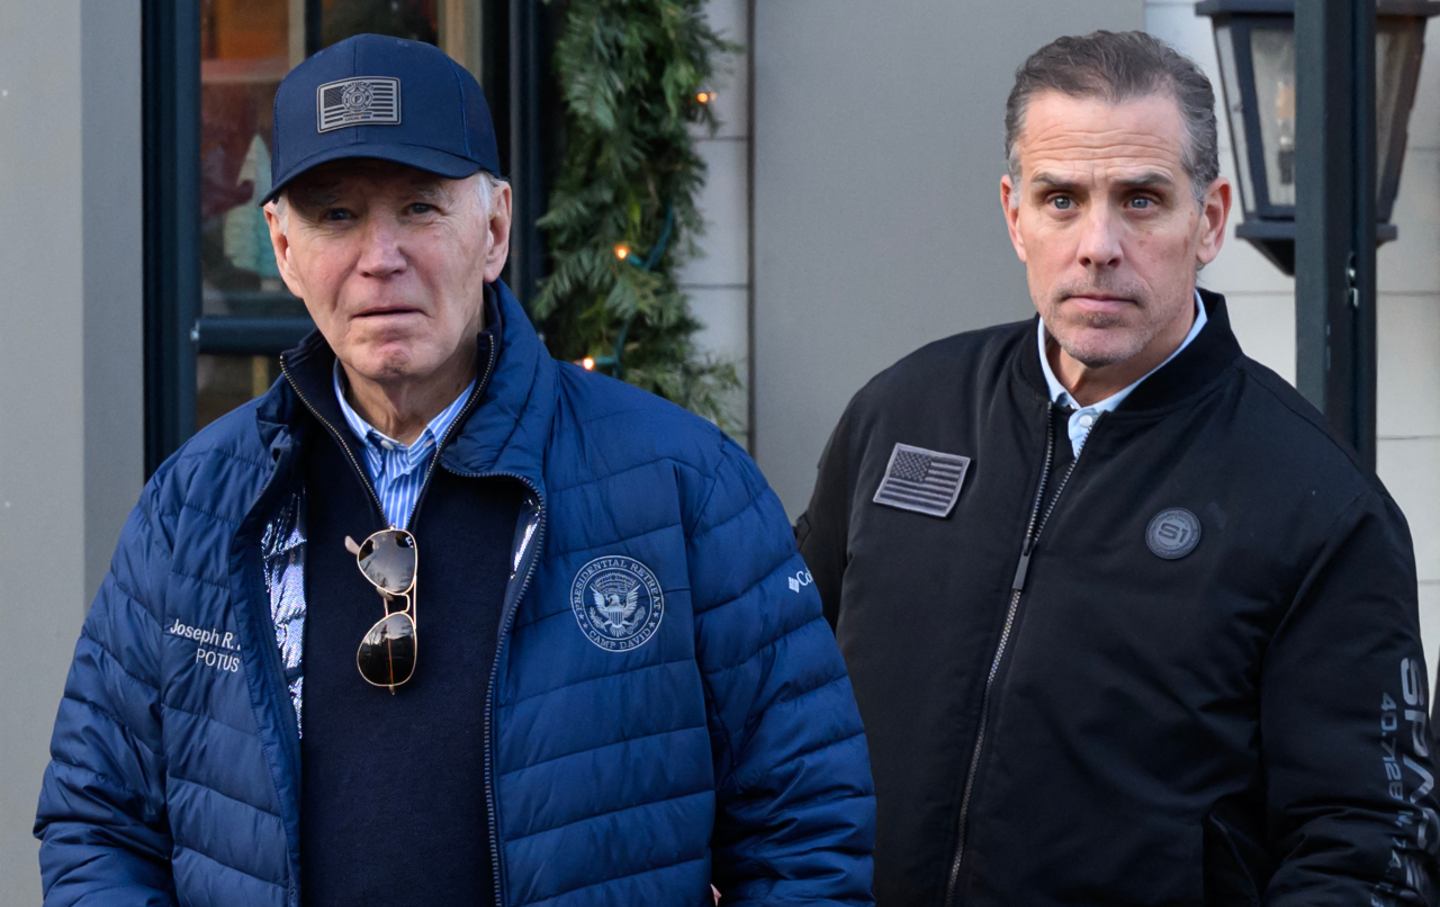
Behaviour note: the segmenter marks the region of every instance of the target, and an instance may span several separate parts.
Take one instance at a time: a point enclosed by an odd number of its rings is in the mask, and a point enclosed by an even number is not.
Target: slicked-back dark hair
[[[1052,91],[1073,97],[1094,97],[1112,104],[1165,92],[1176,101],[1188,135],[1181,159],[1198,201],[1219,172],[1217,130],[1214,92],[1209,80],[1194,62],[1164,42],[1142,31],[1112,32],[1101,30],[1087,35],[1062,37],[1037,50],[1019,67],[1006,106],[1005,154],[1012,181],[1019,185],[1019,163],[1015,149],[1029,100],[1038,93]]]

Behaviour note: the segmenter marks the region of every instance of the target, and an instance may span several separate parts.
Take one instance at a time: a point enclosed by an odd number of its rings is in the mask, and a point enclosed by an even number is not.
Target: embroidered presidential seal
[[[654,636],[663,618],[664,602],[662,589],[653,571],[634,558],[613,555],[593,559],[579,570],[572,584],[570,604],[582,631],[593,644],[606,651],[625,652],[642,646]]]

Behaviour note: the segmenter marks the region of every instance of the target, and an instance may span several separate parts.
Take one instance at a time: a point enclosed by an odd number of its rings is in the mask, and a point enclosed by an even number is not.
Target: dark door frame
[[[142,0],[142,82],[144,291],[145,471],[147,478],[182,441],[193,434],[196,390],[196,342],[192,333],[200,296],[199,213],[199,3]]]

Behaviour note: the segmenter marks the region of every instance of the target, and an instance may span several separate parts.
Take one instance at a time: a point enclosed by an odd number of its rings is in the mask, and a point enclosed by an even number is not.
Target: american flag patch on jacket
[[[884,475],[873,499],[876,503],[942,518],[948,516],[954,506],[971,459],[960,455],[930,450],[897,442],[894,447]]]
[[[399,80],[392,77],[359,77],[323,84],[317,90],[317,131],[324,132],[353,125],[398,125],[401,121]]]

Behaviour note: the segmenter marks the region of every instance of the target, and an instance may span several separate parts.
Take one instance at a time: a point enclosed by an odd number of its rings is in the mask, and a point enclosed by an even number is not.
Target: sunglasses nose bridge
[[[393,614],[410,614],[412,597],[408,592],[395,593],[377,588],[385,604],[387,617]]]

